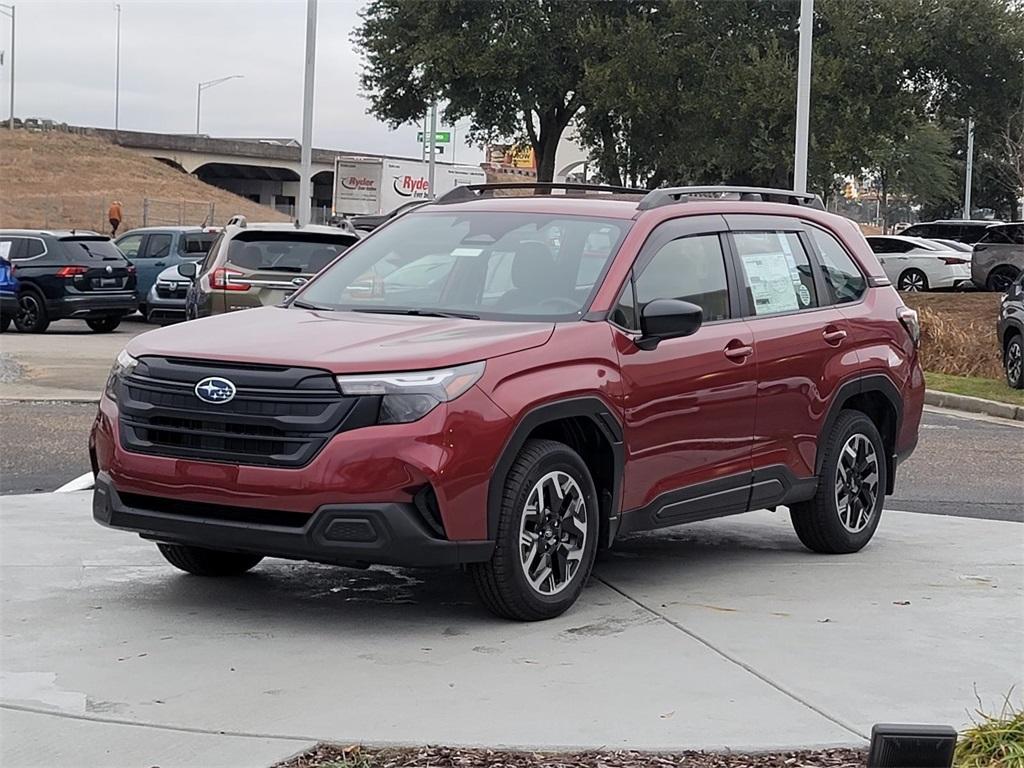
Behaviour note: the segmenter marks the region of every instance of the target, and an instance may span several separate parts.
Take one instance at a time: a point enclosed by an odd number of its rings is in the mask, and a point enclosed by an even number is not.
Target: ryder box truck
[[[339,158],[335,160],[333,211],[334,215],[368,215],[388,213],[409,200],[430,199],[428,163],[414,160],[398,160],[383,158]],[[452,165],[437,163],[435,167],[435,196],[439,196],[459,185],[486,183],[486,175],[480,167]]]

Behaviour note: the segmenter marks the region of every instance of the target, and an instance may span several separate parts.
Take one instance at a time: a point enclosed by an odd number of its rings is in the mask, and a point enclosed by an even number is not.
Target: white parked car
[[[925,291],[942,288],[955,288],[971,283],[971,254],[952,245],[926,239],[899,235],[866,237],[892,283],[901,291]]]

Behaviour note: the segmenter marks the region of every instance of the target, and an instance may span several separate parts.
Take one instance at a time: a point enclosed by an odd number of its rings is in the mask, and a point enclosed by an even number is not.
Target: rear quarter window
[[[820,256],[823,274],[832,294],[833,303],[839,304],[857,301],[863,296],[867,286],[866,280],[857,265],[838,240],[832,234],[812,227],[811,235]]]

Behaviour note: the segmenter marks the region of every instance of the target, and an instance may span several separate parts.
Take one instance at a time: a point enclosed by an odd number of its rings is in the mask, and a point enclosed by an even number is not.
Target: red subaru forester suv
[[[626,534],[787,504],[798,538],[815,553],[855,553],[871,540],[900,462],[915,448],[923,401],[916,314],[904,306],[854,222],[824,212],[817,197],[785,191],[742,188],[681,188],[629,194],[631,190],[555,185],[496,195],[497,184],[462,187],[383,226],[335,261],[283,305],[213,317],[150,332],[131,341],[113,367],[92,433],[95,520],[155,541],[169,562],[190,573],[211,576],[239,575],[269,556],[353,566],[462,564],[471,574],[485,605],[501,616],[528,621],[556,616],[574,604],[591,572],[597,551]]]

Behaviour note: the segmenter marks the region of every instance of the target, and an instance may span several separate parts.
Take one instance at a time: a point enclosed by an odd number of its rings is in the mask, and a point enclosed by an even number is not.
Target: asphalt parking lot
[[[874,542],[858,556],[814,556],[799,546],[785,513],[764,512],[628,539],[601,561],[578,606],[559,619],[532,624],[506,623],[485,613],[459,571],[353,570],[269,560],[241,579],[206,580],[181,574],[162,561],[152,544],[92,523],[88,493],[7,497],[3,504],[0,582],[3,598],[2,763],[23,766],[266,766],[318,740],[556,747],[731,748],[863,743],[874,721],[965,723],[977,696],[993,705],[1024,678],[1018,639],[1024,631],[1024,575],[1019,567],[1024,525],[919,514],[886,513]]]

